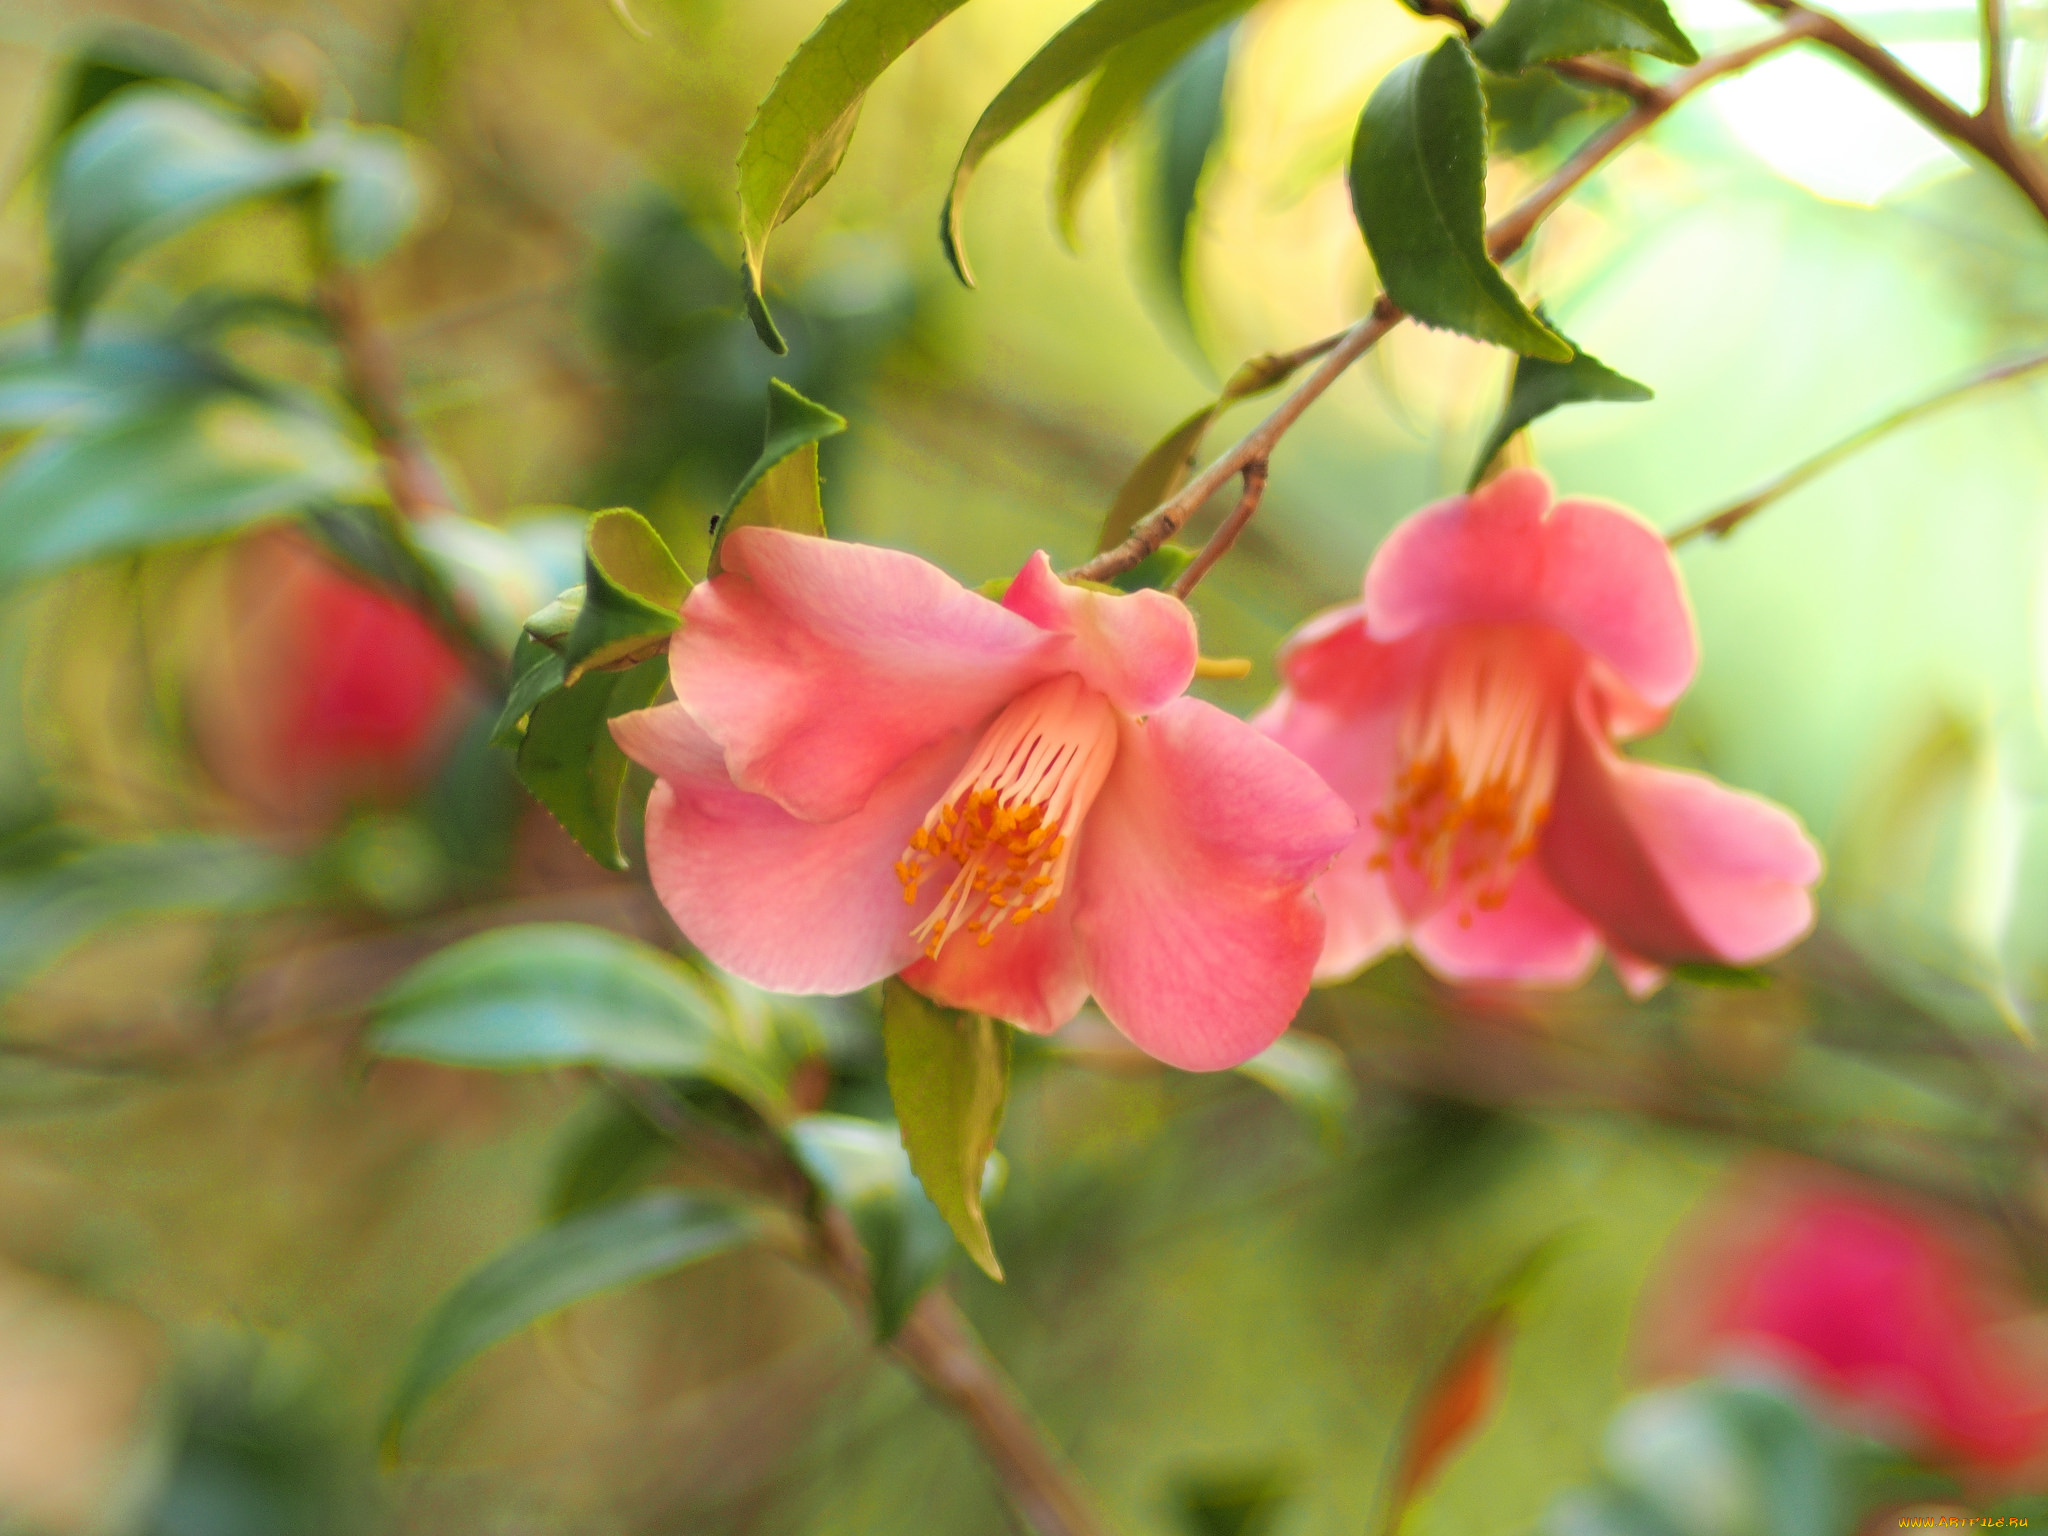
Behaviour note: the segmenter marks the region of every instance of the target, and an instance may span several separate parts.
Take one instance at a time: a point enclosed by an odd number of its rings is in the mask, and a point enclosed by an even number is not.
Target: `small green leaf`
[[[548,1221],[557,1222],[598,1206],[611,1203],[628,1193],[673,1150],[673,1145],[641,1112],[608,1091],[599,1099],[594,1112],[579,1123],[553,1173],[545,1209]]]
[[[1002,1117],[1008,1093],[1011,1041],[1009,1027],[984,1015],[945,1008],[893,977],[883,987],[883,1025],[889,1087],[908,1157],[921,1185],[970,1256],[993,1279],[1003,1275],[989,1239],[980,1198],[984,1172]]]
[[[1098,0],[1045,44],[1003,88],[983,112],[963,147],[941,218],[941,236],[948,257],[961,281],[971,287],[975,282],[961,241],[965,194],[979,166],[989,153],[1060,95],[1087,78],[1115,49],[1148,29],[1194,11],[1208,9],[1215,0]]]
[[[1763,989],[1772,984],[1770,972],[1754,967],[1741,967],[1689,962],[1671,966],[1672,979],[1696,985],[1743,990]]]
[[[1477,485],[1497,455],[1514,434],[1549,412],[1567,404],[1593,401],[1640,402],[1654,398],[1651,389],[1611,369],[1587,353],[1576,350],[1569,362],[1561,364],[1523,355],[1515,360],[1508,402],[1476,458],[1467,489]]]
[[[1697,63],[1699,54],[1662,0],[1512,0],[1472,43],[1472,54],[1489,69],[1516,74],[1532,65],[1601,50],[1631,50],[1681,65]]]
[[[1487,123],[1477,70],[1462,38],[1453,35],[1428,55],[1407,59],[1385,77],[1361,113],[1349,163],[1353,207],[1387,296],[1417,320],[1558,362],[1569,361],[1572,349],[1528,310],[1487,252],[1484,219]]]
[[[60,147],[49,183],[53,305],[64,328],[74,330],[127,260],[218,213],[254,199],[319,187],[325,191],[323,222],[336,254],[351,262],[373,259],[397,244],[420,210],[404,144],[393,132],[331,124],[293,135],[267,130],[213,97],[179,87],[139,84],[124,89],[78,126]]]
[[[738,190],[748,311],[763,342],[778,355],[787,351],[768,311],[761,284],[768,237],[834,176],[851,138],[866,91],[924,33],[958,8],[965,0],[841,0],[790,58],[750,122],[738,159]]]
[[[563,688],[566,670],[562,657],[528,632],[523,631],[515,645],[512,662],[512,682],[490,738],[492,745],[516,750],[524,737],[529,717],[540,702]]]
[[[517,1071],[596,1065],[628,1072],[710,1081],[766,1109],[781,1096],[773,1081],[748,1058],[717,1001],[686,967],[660,950],[603,930],[576,924],[526,924],[493,930],[452,944],[415,966],[378,999],[366,1045],[377,1054],[484,1070]]]
[[[515,763],[520,782],[598,863],[615,870],[627,867],[617,839],[617,815],[629,764],[610,734],[609,720],[651,704],[669,676],[666,657],[658,655],[627,670],[588,673],[575,684],[544,695],[531,707]]]
[[[1112,577],[1110,585],[1120,591],[1164,590],[1170,587],[1193,560],[1197,552],[1186,547],[1168,543],[1160,546],[1133,566]]]
[[[603,1207],[544,1230],[502,1254],[467,1279],[443,1301],[426,1326],[385,1419],[386,1451],[395,1452],[399,1435],[423,1403],[465,1364],[496,1344],[570,1305],[678,1270],[743,1246],[758,1234],[751,1218],[702,1195],[662,1192]]]
[[[622,508],[596,513],[586,532],[586,577],[582,604],[562,647],[561,657],[568,669],[566,680],[572,686],[589,670],[664,650],[666,637],[679,625],[679,611],[692,585],[658,533],[638,512]]]
[[[154,915],[250,913],[279,903],[291,893],[293,863],[259,845],[228,837],[194,833],[92,847],[48,864],[32,864],[0,878],[0,995],[14,989],[71,948],[115,924],[131,925]]]
[[[951,1228],[917,1181],[895,1124],[832,1114],[802,1117],[786,1133],[793,1154],[828,1198],[848,1214],[868,1258],[874,1327],[879,1341],[893,1337],[922,1293],[942,1274],[957,1248]],[[999,1160],[990,1160],[990,1185],[1000,1176]]]
[[[1097,539],[1097,553],[1117,547],[1129,536],[1133,527],[1147,514],[1174,495],[1187,480],[1208,430],[1229,405],[1271,390],[1289,378],[1298,366],[1268,353],[1243,364],[1226,383],[1217,400],[1188,416],[1142,458],[1119,490]]]
[[[734,528],[745,526],[773,527],[816,536],[825,536],[817,463],[817,443],[846,429],[846,419],[808,399],[778,379],[770,379],[763,451],[742,479],[716,529],[707,567],[710,577],[721,573],[723,542]]]
[[[1134,125],[1147,98],[1191,49],[1224,24],[1243,14],[1257,0],[1209,0],[1204,4],[1149,27],[1115,47],[1104,60],[1082,104],[1063,133],[1054,185],[1056,214],[1063,235],[1070,247],[1077,244],[1078,205],[1111,147]]]
[[[580,584],[565,590],[529,617],[523,625],[523,632],[548,648],[558,652],[564,649],[581,611],[586,595],[586,588]]]
[[[109,554],[211,537],[329,502],[381,495],[375,459],[319,411],[225,390],[180,395],[138,415],[97,422],[75,431],[49,430],[0,470],[0,581],[39,574]]]
[[[242,388],[246,382],[219,355],[145,336],[97,336],[76,346],[53,346],[45,319],[38,317],[0,333],[0,432],[30,431],[54,425],[76,433],[117,420],[137,418],[175,399],[216,387]]]
[[[1356,1100],[1356,1088],[1343,1052],[1328,1040],[1291,1030],[1258,1055],[1238,1066],[1236,1070],[1269,1089],[1311,1121],[1326,1146],[1339,1147],[1345,1140],[1348,1119]]]
[[[1571,131],[1603,123],[1623,114],[1629,106],[1627,98],[1617,91],[1585,88],[1576,81],[1568,81],[1550,70],[1530,70],[1518,75],[1482,71],[1491,148],[1496,154],[1523,155],[1539,150]]]
[[[181,83],[215,95],[225,95],[229,84],[215,64],[176,35],[146,26],[117,25],[91,39],[72,60],[48,128],[47,139],[52,146],[119,91],[136,84]]]

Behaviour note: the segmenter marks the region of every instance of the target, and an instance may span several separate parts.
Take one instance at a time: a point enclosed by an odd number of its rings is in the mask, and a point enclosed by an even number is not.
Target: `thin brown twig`
[[[2006,78],[2005,0],[1980,0],[1982,63],[1982,101],[1977,115],[2009,140],[2010,128]]]
[[[1093,1508],[1078,1479],[945,1289],[937,1285],[917,1301],[888,1347],[933,1397],[965,1421],[1017,1513],[1034,1536],[1111,1536],[1111,1528]],[[807,1176],[788,1156],[741,1140],[689,1113],[653,1081],[606,1069],[600,1076],[664,1135],[733,1184],[775,1200],[800,1216],[809,1232],[809,1264],[864,1321],[872,1314],[873,1294],[865,1251],[847,1215],[822,1200]]]
[[[1310,344],[1318,353],[1327,346],[1321,365],[1261,423],[1189,481],[1177,494],[1139,520],[1123,543],[1064,573],[1071,579],[1106,581],[1132,568],[1175,535],[1205,500],[1254,461],[1267,461],[1279,441],[1314,401],[1404,317],[1404,312],[1383,294],[1369,313],[1334,341]],[[1641,103],[1592,139],[1559,170],[1488,230],[1488,250],[1496,261],[1505,260],[1524,244],[1540,222],[1593,172],[1696,90],[1815,33],[1820,21],[1801,16],[1768,37],[1707,59],[1657,88],[1655,98]]]
[[[1894,431],[1936,411],[1977,390],[2009,382],[2048,367],[2048,349],[1995,364],[1909,404],[1868,425],[1791,468],[1735,502],[1685,524],[1667,536],[1667,544],[1674,548],[1704,534],[1723,538],[1770,503],[1795,490]]]
[[[1171,588],[1173,595],[1184,601],[1207,572],[1233,545],[1239,533],[1259,507],[1268,477],[1268,465],[1266,459],[1258,458],[1247,463],[1242,470],[1243,487],[1238,503],[1215,533],[1205,544]]]
[[[1909,70],[1886,49],[1833,14],[1806,6],[1798,0],[1751,0],[1761,8],[1775,12],[1789,20],[1809,19],[1811,40],[1845,58],[1881,90],[1934,130],[1977,154],[2003,175],[2048,221],[2048,168],[2015,140],[2001,114],[1969,114]]]
[[[410,522],[453,510],[453,498],[431,459],[405,405],[401,372],[395,350],[372,318],[359,280],[339,270],[328,273],[318,288],[318,305],[327,319],[340,354],[346,389],[372,432],[393,506]]]

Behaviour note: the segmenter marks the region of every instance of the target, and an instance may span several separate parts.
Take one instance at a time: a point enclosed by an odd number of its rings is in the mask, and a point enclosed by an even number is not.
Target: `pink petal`
[[[1610,945],[1608,951],[1609,965],[1631,998],[1641,1001],[1659,991],[1669,977],[1668,969],[1642,959],[1621,948]]]
[[[1310,768],[1242,722],[1206,703],[1184,697],[1142,723],[1124,722],[1116,764],[1078,836],[1072,918],[1092,992],[1105,1015],[1148,1054],[1188,1070],[1224,1069],[1256,1055],[1285,1029],[1305,995],[1323,944],[1324,922],[1308,884],[1354,836],[1356,820]]]
[[[1669,705],[1684,691],[1697,665],[1697,648],[1691,617],[1674,561],[1659,534],[1634,514],[1614,505],[1575,498],[1551,504],[1550,483],[1537,471],[1516,468],[1470,496],[1453,497],[1416,512],[1387,536],[1366,574],[1364,606],[1373,637],[1390,642],[1434,627],[1475,623],[1534,623],[1558,630],[1604,661],[1651,708]]]
[[[1821,877],[1821,857],[1791,812],[1757,797],[1724,787],[1703,775],[1630,762],[1617,755],[1589,718],[1590,706],[1583,698],[1565,735],[1555,796],[1538,855],[1558,891],[1618,945],[1652,964],[1699,962],[1744,964],[1765,958],[1801,938],[1815,919],[1810,887]]]
[[[1347,803],[1359,820],[1360,830],[1313,887],[1326,918],[1326,938],[1315,972],[1317,980],[1343,979],[1355,974],[1402,942],[1404,923],[1382,870],[1371,866],[1381,840],[1371,816],[1384,809],[1395,770],[1396,714],[1392,708],[1345,710],[1308,702],[1288,688],[1250,723],[1311,767]],[[1360,634],[1355,643],[1348,639],[1325,641],[1325,645],[1340,645],[1356,660],[1373,665],[1398,649],[1366,642]]]
[[[959,734],[922,747],[877,786],[865,805],[847,818],[824,824],[801,821],[770,799],[738,789],[726,778],[716,745],[675,705],[625,715],[612,723],[615,737],[636,761],[659,761],[665,770],[647,802],[646,833],[649,870],[655,892],[686,937],[718,965],[760,987],[788,993],[845,993],[871,984],[911,963],[919,951],[910,931],[937,900],[938,890],[927,890],[917,905],[905,904],[895,868],[911,832],[962,765],[973,741]]]
[[[1002,605],[1042,629],[1068,637],[1062,666],[1070,668],[1127,715],[1147,715],[1185,692],[1199,654],[1194,621],[1184,604],[1165,593],[1149,590],[1128,594],[1103,593],[1062,582],[1052,571],[1048,557],[1041,550],[1032,556],[1009,587]]]
[[[1580,983],[1599,959],[1599,935],[1591,924],[1563,900],[1538,868],[1526,862],[1516,871],[1503,904],[1490,910],[1446,902],[1416,924],[1410,936],[1410,947],[1433,973],[1457,983],[1506,983],[1562,987]]]
[[[1087,1000],[1088,987],[1067,909],[1057,906],[1052,912],[1036,915],[1022,924],[1001,923],[987,946],[980,945],[973,934],[959,933],[946,943],[936,960],[921,959],[902,974],[904,980],[919,991],[948,1006],[982,1012],[1037,1033],[1048,1033],[1070,1020]]]
[[[692,591],[669,654],[676,695],[722,751],[734,784],[770,797],[805,820],[835,821],[860,807],[877,785],[911,754],[953,731],[975,727],[1020,690],[1065,668],[1059,642],[914,555],[764,528],[741,528],[724,544],[724,573]]]

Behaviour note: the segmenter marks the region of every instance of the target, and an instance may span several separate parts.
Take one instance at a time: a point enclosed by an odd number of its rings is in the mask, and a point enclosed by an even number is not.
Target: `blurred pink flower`
[[[647,810],[648,861],[656,890],[684,933],[719,965],[764,987],[791,992],[849,992],[897,972],[926,995],[1043,1033],[1069,1020],[1092,993],[1104,1013],[1147,1053],[1190,1070],[1226,1067],[1256,1054],[1285,1028],[1309,985],[1324,926],[1308,885],[1353,834],[1355,819],[1308,768],[1237,719],[1183,694],[1198,656],[1193,621],[1182,603],[1161,593],[1112,594],[1063,584],[1036,553],[996,603],[910,554],[769,530],[739,529],[726,542],[723,574],[692,591],[669,656],[678,700],[612,722],[620,746],[659,777]]]
[[[1361,817],[1361,833],[1316,886],[1329,920],[1319,977],[1348,976],[1405,940],[1429,968],[1452,981],[1570,985],[1587,975],[1604,940],[1617,971],[1636,992],[1652,989],[1673,962],[1749,963],[1787,947],[1810,927],[1820,856],[1790,812],[1701,776],[1624,760],[1611,743],[1655,729],[1692,678],[1698,657],[1692,622],[1673,559],[1656,531],[1622,508],[1576,498],[1554,503],[1545,477],[1517,468],[1473,494],[1444,500],[1409,517],[1383,543],[1365,574],[1363,600],[1313,618],[1282,649],[1282,693],[1253,723],[1316,768]]]
[[[1682,1238],[1645,1310],[1638,1352],[1657,1375],[1692,1374],[1709,1368],[1760,1364],[1793,1375],[1884,1439],[1961,1470],[2008,1472],[2048,1456],[2048,1318],[2032,1314],[1991,1239],[1966,1224],[1846,1180],[1777,1171],[1741,1182]]]

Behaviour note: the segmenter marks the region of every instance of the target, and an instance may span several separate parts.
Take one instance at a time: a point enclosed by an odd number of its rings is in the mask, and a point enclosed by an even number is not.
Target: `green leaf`
[[[195,833],[168,835],[154,840],[100,845],[43,865],[32,864],[0,878],[0,995],[12,990],[95,932],[154,916],[249,913],[279,904],[292,891],[294,864],[266,848],[234,838]]]
[[[667,658],[658,655],[625,671],[588,673],[576,683],[547,694],[532,706],[517,753],[516,770],[522,784],[598,863],[615,870],[627,867],[617,839],[617,815],[629,765],[607,727],[610,719],[651,705],[668,677]]]
[[[1627,98],[1617,91],[1586,88],[1549,70],[1531,70],[1518,75],[1482,72],[1491,147],[1496,154],[1521,155],[1537,151],[1566,133],[1617,118],[1629,108]]]
[[[143,26],[117,25],[91,39],[72,60],[48,128],[47,141],[52,146],[111,97],[129,86],[148,83],[182,83],[216,95],[226,94],[228,83],[214,63],[174,34]]]
[[[1503,73],[1518,73],[1531,65],[1602,50],[1634,50],[1683,66],[1698,62],[1699,54],[1662,0],[1510,0],[1499,16],[1482,31],[1470,48],[1475,57],[1489,68]]]
[[[393,1452],[403,1429],[424,1402],[465,1364],[496,1344],[570,1305],[678,1270],[745,1245],[757,1235],[756,1222],[725,1205],[695,1194],[663,1192],[600,1208],[544,1230],[502,1254],[467,1279],[443,1301],[425,1327],[386,1416],[386,1449]]]
[[[241,387],[244,381],[219,355],[145,336],[98,336],[72,347],[53,346],[45,319],[38,317],[0,332],[0,433],[59,426],[75,432],[118,419],[136,417],[175,398],[216,386]]]
[[[1428,55],[1407,59],[1383,79],[1361,114],[1350,158],[1350,183],[1355,214],[1388,297],[1417,320],[1558,362],[1568,361],[1572,350],[1525,306],[1487,253],[1484,220],[1487,124],[1477,70],[1462,38],[1453,36]]]
[[[635,510],[619,508],[595,514],[585,534],[586,576],[581,607],[564,642],[560,656],[568,669],[565,681],[573,686],[587,671],[665,651],[666,637],[679,626],[679,610],[692,585],[656,530]]]
[[[786,1132],[793,1154],[827,1197],[848,1214],[868,1257],[874,1325],[878,1341],[893,1337],[920,1295],[941,1275],[956,1249],[953,1232],[917,1180],[895,1124],[828,1113],[801,1118]],[[991,1185],[999,1174],[999,1162],[991,1159]]]
[[[746,296],[749,313],[763,342],[778,355],[787,351],[767,309],[762,286],[766,245],[771,234],[833,177],[843,157],[868,88],[922,35],[958,8],[965,0],[842,0],[789,59],[750,123],[738,159],[738,188]]]
[[[525,924],[488,931],[446,947],[410,970],[377,1001],[366,1045],[377,1054],[485,1070],[521,1071],[573,1066],[604,1066],[627,1072],[710,1081],[763,1108],[773,1108],[781,1095],[771,1079],[747,1058],[715,996],[679,961],[645,944],[596,928],[574,924]]]
[[[1133,566],[1112,577],[1110,585],[1121,591],[1164,590],[1170,587],[1193,560],[1197,552],[1186,547],[1168,543],[1160,546]]]
[[[1771,985],[1772,978],[1769,972],[1753,967],[1741,967],[1689,962],[1671,966],[1672,979],[1696,985],[1743,990],[1763,989]]]
[[[1067,126],[1062,139],[1054,182],[1056,211],[1062,234],[1070,247],[1077,244],[1078,205],[1111,147],[1131,128],[1147,98],[1190,50],[1221,26],[1248,10],[1257,0],[1210,0],[1182,14],[1152,25],[1111,50],[1098,71],[1081,106]]]
[[[846,429],[846,419],[808,399],[779,379],[770,379],[763,451],[742,479],[715,531],[707,569],[710,577],[721,573],[723,543],[734,527],[767,526],[817,536],[825,535],[817,462],[817,443]]]
[[[1567,404],[1592,401],[1641,402],[1654,398],[1651,389],[1611,369],[1587,353],[1576,350],[1570,361],[1560,364],[1529,356],[1517,356],[1512,375],[1509,397],[1501,415],[1478,454],[1468,481],[1468,490],[1477,485],[1497,455],[1513,435],[1547,413]]]
[[[512,662],[512,681],[504,704],[493,728],[490,742],[495,746],[516,749],[524,739],[530,715],[543,699],[559,691],[564,685],[566,666],[560,655],[530,633],[523,631],[515,645]]]
[[[1007,1100],[1012,1040],[1007,1026],[984,1015],[947,1008],[928,999],[893,977],[884,986],[882,1017],[889,1088],[910,1163],[925,1191],[970,1256],[993,1279],[1003,1278],[989,1238],[981,1203],[983,1177]]]
[[[1348,1119],[1356,1100],[1355,1084],[1342,1051],[1329,1041],[1291,1030],[1258,1055],[1236,1067],[1237,1071],[1264,1086],[1311,1121],[1326,1146],[1340,1147],[1345,1140]]]
[[[1292,1500],[1292,1480],[1282,1468],[1266,1466],[1203,1472],[1178,1479],[1174,1495],[1181,1528],[1189,1536],[1270,1536],[1281,1529],[1280,1522]]]
[[[579,1124],[554,1170],[545,1209],[548,1221],[556,1222],[616,1200],[630,1191],[673,1150],[672,1143],[643,1114],[611,1093],[602,1095],[594,1113]]]
[[[1848,1530],[1854,1527],[1838,1437],[1794,1400],[1768,1386],[1709,1379],[1635,1397],[1613,1418],[1606,1437],[1605,1460],[1615,1479],[1679,1530],[1694,1530],[1703,1492],[1711,1488],[1721,1529],[1781,1536]]]
[[[984,157],[1059,96],[1085,79],[1118,47],[1154,26],[1209,7],[1215,0],[1098,0],[1048,41],[1002,89],[976,122],[959,158],[941,219],[941,237],[949,259],[961,281],[971,287],[975,282],[961,241],[965,193]]]
[[[1141,459],[1119,490],[1097,539],[1097,553],[1114,548],[1126,539],[1137,522],[1176,493],[1187,480],[1208,430],[1229,405],[1274,389],[1292,375],[1297,365],[1269,354],[1247,361],[1231,376],[1216,400],[1183,420]]]
[[[141,414],[45,434],[15,457],[0,475],[0,581],[38,574],[105,555],[210,537],[327,502],[382,495],[375,458],[321,414],[243,393],[212,391],[176,397]]]
[[[389,130],[364,130],[333,123],[293,135],[266,130],[214,97],[171,86],[132,85],[80,124],[60,148],[48,187],[53,303],[63,327],[74,330],[123,264],[150,247],[242,202],[319,187],[326,191],[323,224],[336,255],[351,262],[375,259],[396,245],[418,215],[419,199],[403,140]]]
[[[563,591],[528,618],[523,626],[523,632],[558,653],[564,648],[579,616],[586,596],[585,586],[579,584]]]
[[[1198,218],[1201,184],[1224,125],[1225,92],[1235,33],[1235,23],[1225,23],[1177,65],[1160,93],[1151,204],[1154,227],[1152,246],[1161,285],[1188,340],[1197,342],[1192,294],[1193,272],[1189,254]]]

